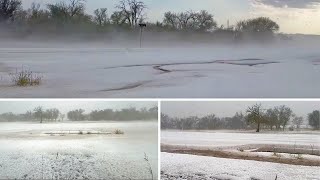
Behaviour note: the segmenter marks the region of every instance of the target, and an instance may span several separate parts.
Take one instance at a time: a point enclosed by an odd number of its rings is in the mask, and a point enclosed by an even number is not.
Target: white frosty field
[[[0,123],[0,179],[151,179],[150,166],[152,169],[154,178],[157,178],[158,162],[158,154],[157,125],[156,121],[150,122],[142,122],[137,121],[124,123],[112,122],[90,122],[43,124],[35,123]],[[106,135],[102,134],[98,135],[91,134],[75,135],[53,135],[45,134],[46,132],[61,131],[74,131],[83,130],[88,131],[111,132],[116,129],[124,131],[125,135]],[[150,165],[146,162],[144,153],[147,155]]]
[[[83,44],[77,44],[39,45],[27,44],[21,45],[0,45],[0,97],[61,97],[83,97],[160,98],[197,98],[244,97],[275,97],[287,98],[294,97],[319,97],[320,85],[318,78],[320,74],[320,52],[317,46],[251,46],[234,45],[226,47],[208,46],[154,48],[150,46],[142,49],[132,48],[110,48],[101,45]],[[43,75],[43,84],[37,87],[28,87],[24,88],[13,86],[9,75],[22,67]]]
[[[277,180],[297,179],[298,180],[320,180],[320,170],[319,166],[310,166],[309,162],[320,162],[320,136],[319,132],[312,132],[308,131],[295,134],[294,132],[262,133],[219,131],[200,132],[192,131],[161,131],[161,141],[163,153],[161,153],[161,179],[202,179],[223,180],[227,179],[236,180],[275,180],[277,175]],[[301,161],[310,161],[302,165],[308,166],[301,166]],[[314,155],[304,154],[311,151]],[[285,153],[278,153],[281,148]],[[179,154],[167,153],[164,152],[174,152]],[[192,155],[185,155],[188,154],[197,154],[200,156]],[[264,151],[267,146],[270,149]],[[293,165],[294,162],[299,165]],[[298,155],[301,151],[302,154]]]
[[[164,153],[161,153],[161,176],[163,180],[170,179],[186,179],[205,180],[203,179],[220,180],[275,180],[277,175],[277,180],[320,180],[320,174],[319,167],[312,167],[291,165],[263,162],[233,159],[229,159],[188,155]]]
[[[299,145],[311,145],[320,146],[320,132],[308,133],[301,133],[297,134],[285,133],[275,133],[277,134],[269,133],[233,133],[220,131],[204,132],[194,132],[188,131],[184,132],[178,131],[161,131],[161,143],[169,145],[177,145],[203,147],[215,147],[232,146],[236,146],[250,144],[270,144]]]

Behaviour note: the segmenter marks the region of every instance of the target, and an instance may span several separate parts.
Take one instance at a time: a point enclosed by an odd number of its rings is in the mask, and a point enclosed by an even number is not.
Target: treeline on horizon
[[[86,13],[86,0],[62,0],[56,3],[49,3],[42,7],[40,4],[34,3],[28,8],[23,8],[21,0],[0,0],[0,25],[9,32],[19,36],[19,38],[31,36],[73,34],[71,35],[84,34],[90,36],[89,33],[93,36],[98,34],[107,37],[112,38],[115,34],[124,36],[128,39],[134,39],[139,35],[139,22],[148,24],[144,31],[152,36],[161,36],[162,33],[180,35],[184,38],[195,38],[187,36],[185,33],[191,33],[201,35],[205,35],[206,39],[211,36],[210,40],[215,39],[223,39],[232,41],[249,39],[252,40],[260,40],[265,41],[273,39],[280,28],[278,24],[272,20],[266,17],[260,17],[246,20],[242,20],[233,25],[227,25],[227,27],[218,24],[213,15],[204,9],[198,12],[191,11],[181,12],[173,12],[169,11],[164,13],[162,21],[152,22],[147,21],[147,17],[146,10],[149,6],[142,1],[136,0],[120,0],[115,6],[115,11],[111,12],[107,8],[99,8],[95,10],[93,14]],[[283,34],[278,36],[282,39],[290,39]],[[203,36],[196,36],[197,39]],[[137,36],[132,36],[133,33]]]
[[[320,122],[320,111],[316,110],[308,114],[307,120],[294,114],[294,112],[288,107],[284,105],[275,107],[274,108],[264,109],[261,104],[256,104],[251,106],[246,109],[245,113],[237,112],[234,116],[230,117],[218,117],[214,114],[210,114],[206,116],[202,117],[193,116],[184,118],[170,117],[168,115],[164,114],[161,115],[161,129],[167,129],[190,130],[217,130],[221,129],[240,130],[249,130],[256,129],[256,132],[260,132],[261,129],[268,130],[276,130],[278,131],[283,130],[283,131],[287,128],[292,131],[294,130],[298,130],[301,128],[305,121],[307,121],[309,126],[315,130],[319,130]],[[288,127],[289,123],[292,125]]]
[[[158,120],[158,107],[135,109],[137,108],[126,108],[119,110],[108,109],[100,110],[94,110],[86,114],[84,109],[77,109],[69,111],[65,114],[60,111],[59,109],[55,108],[45,109],[42,105],[33,110],[20,114],[15,114],[11,112],[5,113],[0,114],[0,122],[10,122],[33,121],[37,121],[41,123],[46,122],[61,122],[66,120],[75,121],[120,121],[143,120]]]

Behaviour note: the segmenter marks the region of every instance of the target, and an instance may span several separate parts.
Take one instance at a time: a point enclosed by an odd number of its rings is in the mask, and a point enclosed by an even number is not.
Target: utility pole
[[[140,49],[142,46],[142,38],[143,32],[143,28],[147,26],[145,23],[141,23],[139,24],[140,28]]]

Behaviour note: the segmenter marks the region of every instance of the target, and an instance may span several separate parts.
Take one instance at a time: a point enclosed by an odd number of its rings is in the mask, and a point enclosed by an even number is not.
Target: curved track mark
[[[167,63],[149,64],[142,64],[128,65],[118,66],[106,67],[103,69],[112,69],[121,68],[140,67],[148,67],[153,66],[154,69],[162,71],[167,73],[172,71],[167,69],[161,68],[164,66],[184,65],[193,65],[210,64],[219,63],[223,64],[242,65],[253,66],[263,64],[267,64],[280,63],[278,62],[273,61],[267,62],[249,63],[236,63],[239,61],[261,61],[265,59],[261,59],[249,58],[248,59],[230,60],[216,60],[212,61],[194,62],[190,62],[172,63]]]
[[[139,82],[131,84],[126,85],[122,87],[116,88],[114,88],[102,90],[101,91],[107,92],[116,91],[125,90],[137,88],[149,82],[150,81],[145,81],[143,82]]]

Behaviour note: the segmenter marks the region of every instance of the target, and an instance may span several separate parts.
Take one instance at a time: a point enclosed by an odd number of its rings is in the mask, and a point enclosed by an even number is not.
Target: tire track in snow
[[[248,59],[230,60],[217,60],[209,61],[195,62],[191,62],[171,63],[167,63],[147,64],[141,64],[127,65],[117,66],[105,67],[104,69],[108,70],[109,69],[125,68],[138,67],[153,67],[153,69],[158,70],[164,73],[169,73],[174,71],[175,70],[170,70],[162,67],[166,66],[170,66],[189,65],[193,65],[212,64],[216,64],[214,63],[221,64],[241,65],[252,66],[261,65],[278,63],[280,62],[272,61],[265,61],[264,59],[252,58],[246,58]],[[259,62],[251,62],[243,63],[245,61],[261,61]],[[265,62],[260,62],[263,61]],[[242,63],[238,63],[239,62],[240,62]]]
[[[186,65],[195,65],[210,64],[214,64],[216,63],[221,64],[242,65],[253,66],[267,64],[279,63],[280,62],[270,61],[266,61],[263,60],[265,59],[253,58],[245,58],[247,59],[231,60],[216,60],[212,61],[194,62],[171,63],[153,64],[138,64],[128,65],[118,66],[106,67],[104,68],[105,70],[121,68],[143,67],[152,67],[153,69],[162,72],[159,74],[173,73],[171,72],[181,71],[179,70],[171,70],[163,67],[167,66]],[[143,82],[138,82],[125,85],[121,87],[102,90],[100,90],[104,92],[119,91],[133,89],[140,87],[148,83],[153,82],[151,81],[141,81]],[[260,61],[260,62],[250,63],[251,62],[245,63],[236,63],[239,62],[243,62],[246,61]],[[264,61],[265,62],[261,62],[262,61]]]
[[[141,86],[146,84],[147,83],[152,82],[150,81],[141,81],[143,82],[139,82],[126,85],[121,87],[116,88],[112,88],[103,90],[100,91],[107,92],[118,91],[132,89],[137,88]]]

